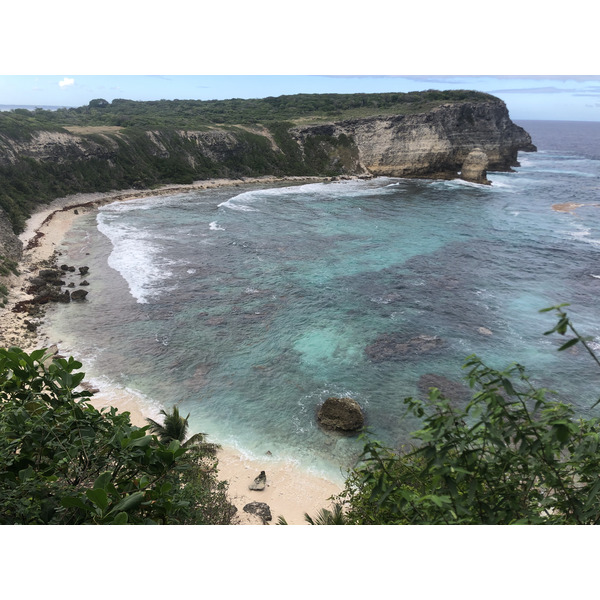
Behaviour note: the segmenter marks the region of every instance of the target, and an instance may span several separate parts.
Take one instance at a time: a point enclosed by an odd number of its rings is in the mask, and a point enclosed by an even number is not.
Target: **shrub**
[[[338,501],[346,503],[346,520],[351,524],[593,524],[600,522],[600,423],[598,419],[577,417],[571,405],[547,399],[547,390],[535,388],[530,382],[522,365],[514,364],[504,371],[495,370],[485,365],[479,358],[472,356],[466,362],[468,383],[476,392],[464,410],[454,410],[437,389],[432,388],[427,401],[410,398],[404,400],[411,413],[422,419],[423,427],[414,433],[414,446],[399,453],[372,440],[366,442],[361,462],[352,472]],[[561,305],[547,310],[555,309],[559,316],[557,326],[545,333],[574,334],[559,350],[581,342],[598,362],[583,337],[575,330]]]
[[[29,354],[17,348],[0,349],[0,524],[228,524],[233,512],[226,496],[226,484],[216,480],[216,461],[196,447],[185,449],[175,440],[166,445],[147,433],[148,427],[139,428],[132,425],[128,413],[120,413],[114,408],[99,411],[89,403],[90,391],[76,391],[85,374],[76,371],[82,365],[74,359],[52,358],[42,349]]]

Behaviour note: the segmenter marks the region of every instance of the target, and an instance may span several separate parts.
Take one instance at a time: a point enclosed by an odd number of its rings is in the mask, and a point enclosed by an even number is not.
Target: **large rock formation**
[[[311,136],[320,135],[338,136],[342,134],[352,137],[357,147],[360,167],[356,169],[358,174],[363,170],[375,176],[455,178],[469,154],[477,147],[488,156],[488,170],[506,171],[518,165],[517,156],[519,150],[536,151],[528,133],[511,121],[505,104],[498,99],[485,102],[466,102],[445,104],[427,112],[409,115],[380,116],[344,121],[327,125],[296,127],[291,132],[303,146]]]
[[[317,418],[320,425],[325,429],[343,432],[351,432],[360,430],[364,424],[364,416],[359,404],[354,400],[350,398],[345,398],[331,397],[326,399],[322,406],[318,410]]]
[[[266,486],[266,475],[265,471],[261,471],[260,473],[249,486],[249,489],[255,491],[263,491]]]

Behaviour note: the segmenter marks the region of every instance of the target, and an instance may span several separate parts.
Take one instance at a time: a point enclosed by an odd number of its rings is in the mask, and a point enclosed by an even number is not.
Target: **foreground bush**
[[[361,462],[352,472],[338,501],[345,506],[345,523],[352,524],[593,524],[600,522],[600,421],[595,418],[577,418],[571,405],[547,399],[547,390],[532,386],[522,366],[516,364],[503,371],[488,368],[478,357],[470,357],[464,367],[469,368],[467,380],[475,392],[471,401],[464,409],[453,408],[437,389],[432,389],[427,402],[409,398],[404,400],[411,413],[422,420],[422,429],[413,433],[415,440],[413,449],[398,453],[370,439],[365,445]],[[557,325],[548,333],[575,334],[560,347],[560,351],[581,342],[598,364],[598,360],[559,305]]]
[[[233,509],[227,500],[225,484],[216,479],[216,460],[199,447],[183,448],[178,441],[163,443],[155,436],[147,434],[148,427],[139,428],[132,425],[128,413],[118,413],[115,408],[97,410],[87,400],[92,394],[86,391],[75,391],[85,374],[75,371],[83,365],[73,359],[50,358],[43,349],[28,354],[17,348],[0,349],[0,524],[229,524]]]

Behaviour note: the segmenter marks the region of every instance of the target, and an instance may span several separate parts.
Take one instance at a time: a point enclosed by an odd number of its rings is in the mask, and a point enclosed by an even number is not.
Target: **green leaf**
[[[118,513],[110,524],[115,525],[123,525],[127,524],[128,520],[128,516],[126,512],[121,512],[119,513]]]
[[[44,357],[46,350],[44,349],[40,349],[33,351],[30,355],[31,359],[34,361],[38,361]]]
[[[564,424],[556,424],[554,427],[556,434],[557,439],[561,442],[565,442],[569,439],[570,435],[570,431],[568,426]]]
[[[31,466],[30,466],[25,469],[20,470],[18,474],[19,478],[22,482],[26,480],[26,479],[33,478],[34,474],[35,474],[34,471]]]
[[[572,338],[572,339],[568,341],[562,345],[558,348],[558,351],[562,351],[576,344],[580,341],[578,338]]]
[[[89,506],[85,504],[81,498],[77,497],[63,497],[60,502],[63,507],[68,508],[80,508],[87,511],[91,510]]]
[[[108,499],[107,494],[105,490],[100,488],[95,488],[91,490],[86,490],[86,495],[89,499],[93,503],[100,508],[100,510],[104,512],[108,506]]]
[[[93,488],[96,489],[102,489],[106,490],[106,488],[111,478],[111,473],[109,472],[104,472],[95,480]]]
[[[559,310],[564,307],[570,306],[570,303],[563,303],[561,304],[545,308],[539,310],[540,313],[551,312],[549,311]]]
[[[144,492],[136,492],[122,499],[110,512],[123,511],[128,511],[140,505],[144,498]]]
[[[508,395],[513,396],[517,395],[515,391],[511,381],[507,378],[503,378],[502,381],[502,385]]]
[[[138,439],[133,439],[133,436],[127,439],[128,444],[127,442],[126,446],[131,448],[134,447],[141,447],[139,448],[147,447],[152,441],[152,436],[145,435],[145,436],[136,438]]]

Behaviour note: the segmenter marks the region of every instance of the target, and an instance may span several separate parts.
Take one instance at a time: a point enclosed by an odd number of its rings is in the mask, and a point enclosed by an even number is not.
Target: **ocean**
[[[183,414],[190,413],[190,431],[207,433],[210,440],[234,447],[249,456],[292,461],[299,466],[340,482],[361,451],[362,439],[323,432],[315,421],[318,407],[329,396],[350,396],[363,407],[370,436],[394,448],[408,443],[419,423],[406,415],[405,396],[424,396],[432,373],[461,384],[465,358],[475,353],[492,367],[503,368],[515,361],[525,366],[534,384],[550,388],[586,416],[600,395],[600,373],[582,347],[559,353],[560,337],[543,335],[556,323],[555,315],[538,310],[564,302],[578,330],[592,338],[591,346],[600,351],[600,315],[597,304],[600,282],[600,123],[529,121],[518,123],[530,133],[538,153],[519,153],[520,166],[511,173],[488,173],[492,186],[453,181],[381,178],[267,187],[246,185],[114,203],[80,217],[63,244],[61,262],[89,266],[88,301],[50,308],[46,320],[50,338],[61,341],[61,350],[82,360],[89,380],[103,388],[133,395],[153,414],[177,404]],[[422,335],[435,339],[434,349],[401,353],[402,343]],[[553,204],[581,204],[569,212],[554,210]]]

